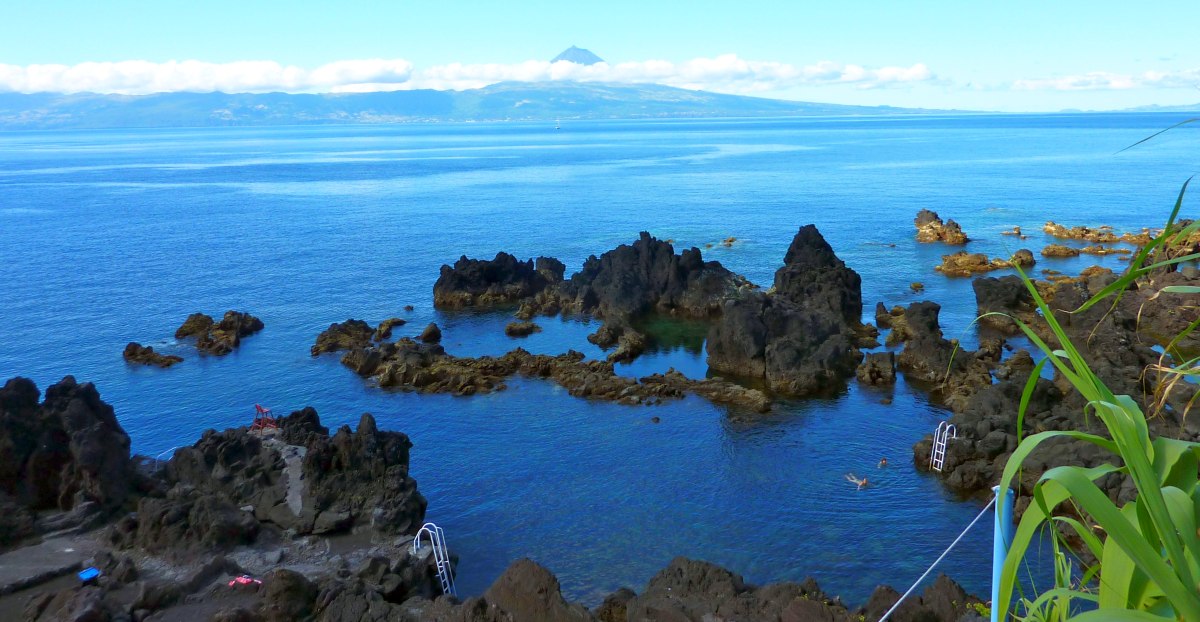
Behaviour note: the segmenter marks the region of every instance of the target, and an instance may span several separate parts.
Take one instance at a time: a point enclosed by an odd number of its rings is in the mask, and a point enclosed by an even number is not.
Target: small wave
[[[25,215],[45,215],[55,213],[51,210],[34,208],[0,208],[0,215],[10,215],[14,216]]]

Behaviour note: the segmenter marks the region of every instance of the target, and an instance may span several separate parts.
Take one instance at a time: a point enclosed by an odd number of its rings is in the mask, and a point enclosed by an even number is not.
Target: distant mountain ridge
[[[167,93],[137,96],[122,95],[37,93],[33,94],[0,93],[0,129],[18,129],[223,126],[468,121],[519,121],[569,119],[763,117],[775,116],[921,114],[947,111],[800,102],[730,95],[664,86],[566,82],[507,82],[465,91],[418,90],[348,94],[287,94]]]
[[[577,47],[573,45],[554,58],[551,62],[567,61],[583,65],[590,65],[605,62],[603,59],[589,50]]]

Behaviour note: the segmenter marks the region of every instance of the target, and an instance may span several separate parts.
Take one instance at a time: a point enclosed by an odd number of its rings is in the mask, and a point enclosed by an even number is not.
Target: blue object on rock
[[[81,582],[87,583],[98,578],[101,574],[100,570],[94,567],[90,567],[80,571],[77,575]]]

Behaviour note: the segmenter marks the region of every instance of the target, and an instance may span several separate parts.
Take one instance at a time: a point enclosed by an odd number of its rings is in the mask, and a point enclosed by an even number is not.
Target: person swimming
[[[844,476],[850,482],[856,484],[858,491],[868,486],[868,479],[864,477],[865,478],[857,478],[853,473],[849,473]]]
[[[888,466],[888,462],[886,457],[882,457],[879,462],[877,466],[879,467],[877,468],[884,468]]]

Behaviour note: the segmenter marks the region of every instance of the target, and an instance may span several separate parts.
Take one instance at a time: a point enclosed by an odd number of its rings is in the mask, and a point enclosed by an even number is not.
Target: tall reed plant
[[[1031,502],[1021,518],[1004,566],[999,601],[992,606],[1008,616],[1023,560],[1039,531],[1048,526],[1056,536],[1056,585],[1024,604],[1024,619],[1074,620],[1079,622],[1184,620],[1200,622],[1200,444],[1164,437],[1151,438],[1145,413],[1130,395],[1115,395],[1092,369],[1029,277],[1017,268],[1054,343],[1047,343],[1031,325],[1014,318],[1023,332],[1043,354],[1024,387],[1017,420],[1018,446],[1008,461],[1000,481],[1001,490],[1012,487],[1025,460],[1043,443],[1059,437],[1096,445],[1112,453],[1112,463],[1095,467],[1063,466],[1046,470],[1033,486]],[[1022,438],[1025,414],[1042,368],[1048,363],[1086,400],[1085,412],[1103,424],[1102,434],[1081,430],[1045,431]],[[1168,266],[1200,258],[1200,252],[1171,258],[1168,251],[1200,229],[1200,220],[1183,225],[1176,223],[1190,180],[1182,186],[1164,231],[1138,252],[1122,277],[1100,291],[1072,313],[1109,301],[1114,305],[1131,285]],[[1060,528],[1075,535],[1096,561],[1076,573],[1067,568],[1057,539]],[[1112,472],[1126,475],[1137,489],[1136,499],[1119,507],[1095,483]],[[1173,364],[1161,363],[1157,369],[1164,378],[1175,379],[1200,375],[1196,357]],[[1200,288],[1187,286],[1162,287],[1162,292],[1191,295],[1200,294]],[[1200,319],[1170,341],[1167,353],[1196,329]]]

